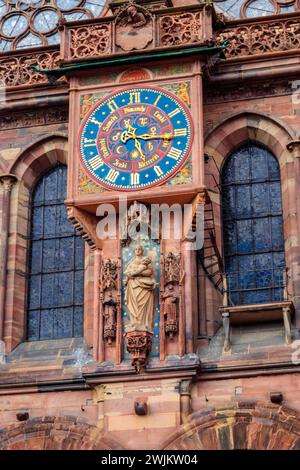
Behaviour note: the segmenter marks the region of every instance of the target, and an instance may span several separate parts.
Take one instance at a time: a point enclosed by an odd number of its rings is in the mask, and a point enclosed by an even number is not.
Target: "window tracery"
[[[67,21],[77,21],[101,16],[105,6],[106,0],[0,0],[0,52],[6,52],[10,50],[18,50],[28,48],[59,44],[60,40],[60,36],[58,30],[59,23],[63,19]]]
[[[214,0],[215,5],[219,10],[224,13],[229,17],[238,19],[241,18],[252,18],[264,16],[268,16],[276,14],[285,13],[289,13],[295,11],[299,11],[299,4],[298,0]]]

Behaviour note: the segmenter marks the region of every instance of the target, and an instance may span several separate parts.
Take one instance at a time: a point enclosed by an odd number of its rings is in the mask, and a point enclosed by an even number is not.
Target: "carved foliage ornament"
[[[248,24],[227,28],[220,32],[217,38],[217,43],[221,44],[228,40],[228,47],[225,52],[227,58],[233,57],[255,55],[278,51],[282,51],[294,49],[298,49],[300,45],[300,24],[298,20],[284,20],[280,21],[271,21],[258,24]]]
[[[83,27],[78,28],[74,28],[70,30],[71,40],[71,54],[73,58],[79,58],[89,56],[98,56],[104,54],[109,53],[111,49],[111,23],[102,23],[98,25],[90,25]]]
[[[60,56],[59,50],[54,52],[48,52],[36,54],[29,54],[17,56],[9,56],[0,59],[0,86],[10,87],[23,85],[24,86],[45,83],[48,81],[45,75],[32,70],[31,66],[36,65],[43,70],[52,69],[58,67]]]
[[[197,43],[203,41],[202,32],[202,12],[198,12],[196,13],[186,13],[175,15],[163,16],[160,20],[159,28],[160,30],[160,42],[162,46],[172,46],[190,43]]]

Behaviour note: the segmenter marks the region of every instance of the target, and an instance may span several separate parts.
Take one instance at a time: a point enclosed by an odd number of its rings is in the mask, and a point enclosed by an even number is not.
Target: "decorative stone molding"
[[[189,7],[188,13],[177,9],[168,9],[150,10],[132,1],[130,1],[115,11],[115,16],[100,18],[92,22],[88,20],[82,21],[78,24],[74,23],[63,23],[62,28],[63,45],[62,52],[62,59],[67,65],[79,58],[99,58],[107,56],[108,54],[123,53],[136,49],[140,50],[144,49],[151,50],[182,46],[212,44],[212,38],[211,8],[202,4]]]
[[[112,27],[111,23],[101,23],[97,25],[90,25],[73,28],[69,30],[71,46],[70,53],[73,58],[90,57],[97,56],[109,53],[111,50],[111,40],[112,34],[111,27]]]
[[[48,82],[47,76],[32,69],[32,65],[36,65],[40,68],[46,70],[58,67],[58,63],[60,58],[60,53],[58,49],[52,50],[44,50],[44,52],[5,56],[0,59],[0,83],[2,87],[29,86],[40,84],[44,84]]]
[[[272,82],[239,84],[235,83],[234,86],[224,86],[220,87],[215,85],[209,85],[204,88],[204,103],[207,104],[221,103],[231,101],[237,101],[252,98],[275,96],[289,95],[292,91],[291,85],[291,81],[272,81]]]
[[[202,12],[201,11],[194,13],[186,13],[162,16],[159,20],[159,43],[163,46],[167,47],[172,46],[176,46],[186,44],[200,43],[203,39],[202,16]]]
[[[225,52],[226,58],[232,58],[264,54],[299,49],[300,43],[300,24],[298,18],[291,18],[276,20],[262,20],[261,17],[259,22],[244,22],[240,21],[226,26],[221,31],[216,34],[216,42],[220,45],[228,40],[228,46]]]
[[[40,109],[15,113],[14,112],[10,113],[6,112],[6,114],[0,115],[0,131],[5,130],[31,127],[40,126],[44,125],[68,122],[68,108],[57,108],[55,109]]]

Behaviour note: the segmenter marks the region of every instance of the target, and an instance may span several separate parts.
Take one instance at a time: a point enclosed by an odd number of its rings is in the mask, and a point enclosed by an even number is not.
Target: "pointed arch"
[[[213,203],[217,243],[221,253],[223,252],[221,219],[220,180],[220,174],[227,157],[244,144],[251,142],[268,150],[275,156],[279,163],[281,184],[286,264],[292,274],[297,269],[299,245],[295,249],[295,242],[298,238],[296,210],[294,206],[296,182],[296,176],[293,156],[287,149],[287,144],[295,138],[296,134],[289,126],[282,121],[268,115],[248,111],[232,115],[221,122],[206,136],[204,150],[206,157],[206,186],[210,192]],[[217,294],[213,293],[216,307],[212,313],[210,308],[205,312],[207,324],[215,324],[217,329],[220,321],[220,317],[217,304]],[[289,292],[292,300],[297,287],[295,281],[289,285]],[[291,279],[298,279],[295,275]]]

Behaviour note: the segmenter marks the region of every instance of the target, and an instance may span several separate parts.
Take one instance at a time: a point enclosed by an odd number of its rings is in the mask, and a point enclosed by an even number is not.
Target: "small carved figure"
[[[179,296],[177,293],[173,284],[169,283],[166,287],[166,289],[162,297],[164,304],[165,327],[165,331],[168,336],[172,339],[178,330],[178,312],[177,314],[178,306],[178,302]]]
[[[165,282],[168,283],[177,283],[179,282],[180,272],[180,255],[176,254],[172,252],[169,252],[166,257],[165,262]]]
[[[117,287],[117,281],[118,273],[117,268],[118,270],[117,262],[110,259],[107,259],[104,264],[103,267],[103,275],[102,286],[101,286],[103,290],[110,289],[116,289]]]
[[[90,95],[84,95],[82,100],[81,115],[82,119],[84,117],[91,107],[92,106],[91,97]]]
[[[150,12],[145,8],[140,5],[138,5],[133,1],[130,2],[119,8],[116,17],[116,45],[120,47],[123,51],[127,51],[143,49],[148,46],[149,43],[153,41],[153,18]]]
[[[184,82],[180,84],[178,92],[178,96],[189,106],[191,105],[191,102],[188,89],[188,84]]]
[[[103,305],[104,307],[104,314],[103,312],[104,320],[104,339],[107,340],[108,344],[111,345],[116,336],[116,314],[117,310],[116,306],[116,302],[113,297],[112,291],[106,291],[104,295]]]

